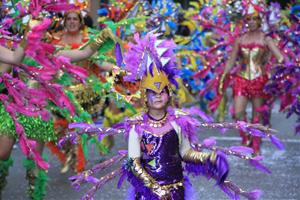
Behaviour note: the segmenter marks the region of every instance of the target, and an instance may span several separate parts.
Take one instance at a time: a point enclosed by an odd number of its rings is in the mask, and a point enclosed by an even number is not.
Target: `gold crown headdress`
[[[149,89],[159,93],[166,87],[170,90],[170,84],[173,84],[177,87],[176,77],[178,73],[176,66],[176,58],[173,49],[175,46],[174,42],[170,40],[162,40],[158,39],[159,34],[154,34],[154,32],[149,32],[143,39],[137,34],[134,35],[135,43],[129,43],[129,50],[125,54],[124,63],[125,61],[125,71],[128,73],[124,80],[131,81],[141,81],[141,88],[142,96],[146,89]]]
[[[148,71],[146,77],[145,75],[141,82],[141,89],[145,90],[148,89],[149,89],[156,92],[156,93],[160,93],[165,87],[169,87],[169,83],[170,83],[167,76],[164,71],[159,71],[155,65],[154,64],[153,70],[153,74],[152,74],[149,72]]]

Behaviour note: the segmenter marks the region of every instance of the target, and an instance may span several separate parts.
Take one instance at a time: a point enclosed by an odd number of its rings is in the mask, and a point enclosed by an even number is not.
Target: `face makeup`
[[[162,90],[161,93],[157,93],[151,90],[147,90],[146,92],[147,98],[147,105],[148,105],[150,109],[160,109],[165,108],[166,104],[167,105],[169,98],[168,90],[166,88]]]

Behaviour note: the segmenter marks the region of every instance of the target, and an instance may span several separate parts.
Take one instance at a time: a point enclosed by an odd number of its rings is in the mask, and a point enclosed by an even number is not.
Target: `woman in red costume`
[[[268,75],[265,66],[269,59],[268,55],[270,51],[276,58],[279,63],[283,62],[284,58],[280,51],[271,37],[265,35],[261,30],[262,18],[257,12],[246,16],[246,24],[248,31],[236,39],[229,59],[225,67],[223,75],[221,77],[218,92],[223,95],[224,91],[224,83],[225,79],[229,78],[228,74],[233,66],[234,66],[237,59],[239,59],[241,66],[237,73],[233,77],[234,114],[235,120],[246,120],[246,108],[249,101],[252,103],[252,123],[261,123],[261,116],[256,110],[264,104],[264,102],[268,97],[264,91],[264,87],[268,80]],[[250,137],[243,132],[239,132],[242,138],[242,144],[252,147],[255,154],[260,154],[260,147],[261,139],[256,137]]]
[[[74,10],[66,13],[64,17],[64,30],[54,35],[52,43],[56,45],[58,49],[62,48],[66,50],[71,49],[78,49],[86,45],[89,40],[88,34],[85,27],[83,18],[80,12]],[[93,117],[97,117],[97,113],[101,110],[105,99],[101,98],[96,92],[94,92],[92,87],[76,82],[72,82],[72,84],[67,86],[67,90],[71,91],[74,95],[76,99],[83,109],[89,113]],[[50,143],[48,146],[51,150],[57,154],[64,163],[60,173],[64,173],[68,171],[71,166],[74,170],[78,172],[83,170],[85,163],[85,159],[83,155],[83,151],[81,145],[73,146],[69,146],[65,151],[66,155],[62,155],[59,151],[55,146],[55,145]],[[76,63],[78,65],[83,67],[88,71],[89,75],[93,75],[97,77],[100,81],[105,81],[105,78],[101,76],[101,72],[105,70],[111,70],[111,65],[104,62],[100,66],[86,59]],[[65,118],[61,116],[57,116],[56,119],[55,126],[59,134],[64,134],[66,127],[67,129],[68,122]]]

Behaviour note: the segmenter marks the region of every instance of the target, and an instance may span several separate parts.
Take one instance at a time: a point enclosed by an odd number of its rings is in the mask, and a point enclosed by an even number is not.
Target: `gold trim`
[[[183,187],[184,185],[184,181],[183,180],[172,184],[164,185],[160,186],[162,187],[162,189],[170,191],[170,190],[175,189],[177,190],[179,187]]]
[[[141,164],[140,159],[141,158],[135,158],[134,160],[133,158],[132,169],[133,173],[143,182],[145,186],[149,188],[156,194],[160,197],[161,197],[167,194],[168,191],[163,188],[159,185],[153,177],[151,177],[143,167]]]
[[[215,152],[210,153],[206,152],[199,152],[192,149],[189,149],[183,157],[184,162],[185,161],[197,163],[203,163],[207,161],[208,160],[212,161],[214,163],[216,159],[217,156]]]
[[[147,122],[150,127],[159,128],[163,127],[166,122],[166,121],[168,117],[168,113],[166,113],[166,114],[162,119],[157,121],[150,118],[150,116],[148,116],[149,118],[148,117],[148,122]]]

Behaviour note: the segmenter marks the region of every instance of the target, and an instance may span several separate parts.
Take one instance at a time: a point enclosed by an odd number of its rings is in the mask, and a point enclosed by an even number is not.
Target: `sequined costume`
[[[214,139],[207,139],[201,144],[197,142],[197,131],[199,127],[208,128],[236,128],[246,130],[252,134],[262,133],[263,129],[257,130],[258,127],[243,122],[235,123],[203,123],[197,120],[192,113],[199,115],[205,119],[200,110],[194,108],[185,110],[176,109],[169,107],[162,127],[158,127],[154,128],[155,124],[160,124],[152,120],[147,113],[142,113],[126,120],[120,124],[116,125],[117,129],[112,128],[102,129],[94,125],[80,123],[72,124],[71,127],[79,129],[78,134],[87,133],[92,135],[96,134],[99,139],[109,135],[119,134],[122,128],[129,143],[128,152],[120,149],[119,154],[103,162],[96,165],[92,168],[70,178],[74,187],[77,191],[82,183],[91,183],[93,186],[83,197],[83,199],[91,199],[97,190],[101,188],[104,184],[115,177],[120,177],[119,188],[126,177],[133,187],[128,192],[127,199],[141,199],[145,200],[150,199],[159,199],[159,196],[153,191],[158,189],[170,191],[171,199],[185,199],[183,200],[195,199],[192,186],[187,177],[182,175],[186,172],[195,176],[203,176],[209,179],[215,179],[219,187],[232,199],[236,199],[236,197],[241,195],[248,199],[257,199],[260,195],[260,191],[256,190],[251,192],[246,192],[227,179],[228,169],[227,156],[233,155],[243,159],[248,160],[250,165],[264,172],[270,173],[271,172],[256,159],[247,153],[254,151],[246,147],[236,147],[232,148],[216,147]],[[115,169],[105,175],[96,178],[96,173],[100,173],[114,164],[122,160],[128,156],[121,168]],[[67,140],[72,140],[78,136],[75,132],[71,132],[59,143],[62,144]],[[141,165],[137,167],[135,161],[139,158]],[[273,134],[268,134],[268,137],[276,138]],[[278,139],[272,140],[272,142],[277,141],[280,143]]]
[[[191,148],[189,138],[193,139],[192,133],[186,132],[187,136],[182,132],[178,123],[189,123],[185,120],[189,118],[186,113],[179,110],[174,110],[170,108],[166,117],[165,124],[159,128],[153,128],[155,122],[146,113],[142,114],[135,118],[129,120],[129,124],[134,124],[129,133],[129,144],[135,144],[136,140],[140,141],[140,149],[136,149],[129,146],[128,154],[129,158],[140,158],[142,166],[145,170],[160,186],[165,187],[170,191],[171,199],[177,200],[184,199],[192,199],[192,194],[189,192],[185,192],[186,189],[190,190],[190,184],[187,177],[183,176],[183,166],[184,157]],[[156,195],[151,192],[151,189],[144,186],[131,171],[128,171],[128,180],[133,184],[135,191],[135,199],[140,199],[144,200],[151,199],[159,199]],[[225,178],[227,175],[226,163],[223,169],[220,168],[221,161],[214,165],[212,160],[205,158],[198,167],[207,167],[207,175],[215,176],[214,171],[220,172],[220,180]],[[194,121],[191,117],[190,121]],[[186,165],[189,165],[188,160]],[[192,174],[193,170],[190,171]],[[141,130],[137,132],[136,130]],[[218,159],[223,159],[219,157]]]
[[[57,136],[54,130],[52,118],[45,122],[40,116],[35,117],[31,116],[27,116],[20,113],[16,113],[17,120],[22,126],[24,130],[25,134],[28,139],[43,143],[46,142],[57,142]],[[30,167],[25,164],[24,166],[26,169],[26,178],[28,181],[28,186],[27,191],[29,198],[35,200],[39,200],[43,199],[46,193],[45,187],[47,182],[47,172],[36,165],[33,160],[32,161],[29,156],[24,160],[31,163]],[[19,137],[16,131],[16,125],[11,116],[6,110],[2,102],[0,102],[0,136],[8,136],[16,141]],[[0,200],[1,198],[1,192],[6,184],[6,178],[8,175],[9,167],[13,165],[13,161],[11,158],[5,161],[0,160]],[[2,82],[0,85],[0,95],[9,95],[7,89]],[[43,177],[39,176],[43,173]],[[13,75],[17,77],[16,73]]]
[[[67,73],[63,74],[60,74],[59,81],[64,86],[66,91],[69,95],[74,96],[73,101],[74,104],[78,104],[76,110],[80,119],[92,123],[92,117],[96,118],[102,110],[105,102],[105,98],[102,98],[94,89],[92,84],[84,84],[79,82],[75,80],[68,81],[64,81],[64,77],[68,77]],[[51,143],[46,144],[53,154],[57,155],[59,159],[63,164],[61,171],[63,174],[70,169],[70,166],[73,170],[78,172],[83,170],[85,166],[86,162],[86,155],[84,155],[84,149],[83,144],[79,144],[75,146],[65,146],[62,152],[56,145],[57,144]],[[80,31],[82,38],[80,43],[75,42],[67,44],[63,41],[63,32],[59,32],[53,36],[52,44],[56,46],[57,49],[77,49],[81,48],[88,43],[89,39],[88,34],[86,29]],[[99,67],[88,60],[83,60],[76,63],[77,65],[82,67],[87,70],[89,77],[93,77],[98,81],[105,81],[105,77],[102,77],[101,72]],[[69,118],[60,112],[54,112],[55,118],[55,128],[58,135],[63,136],[68,126],[68,123],[74,120]]]
[[[229,170],[227,155],[233,155],[243,159],[249,160],[249,163],[258,169],[268,172],[267,168],[263,167],[256,158],[251,158],[252,149],[245,147],[227,148],[217,147],[215,139],[207,139],[200,144],[197,139],[198,128],[233,128],[242,129],[252,134],[268,137],[276,137],[272,134],[262,126],[248,124],[244,122],[232,123],[211,123],[211,118],[197,108],[192,108],[181,110],[166,105],[167,101],[165,98],[165,104],[157,107],[156,111],[160,111],[164,116],[160,119],[154,119],[150,112],[154,110],[149,104],[151,100],[155,106],[161,102],[163,92],[168,101],[171,94],[171,82],[176,86],[176,78],[177,73],[175,59],[172,49],[174,45],[173,41],[157,39],[158,34],[151,32],[141,39],[137,33],[135,37],[136,43],[130,43],[124,61],[126,65],[125,69],[127,73],[123,80],[135,82],[141,81],[140,92],[147,111],[139,113],[135,116],[109,128],[100,127],[94,124],[74,123],[69,126],[74,130],[58,143],[62,145],[67,141],[72,141],[81,134],[96,135],[100,141],[106,136],[123,133],[128,141],[128,151],[122,150],[115,156],[98,164],[92,168],[70,178],[74,187],[78,190],[82,183],[89,183],[94,186],[84,195],[82,199],[92,199],[95,192],[107,182],[115,177],[120,177],[118,187],[127,178],[134,190],[129,194],[128,199],[151,200],[165,199],[182,200],[194,199],[188,178],[183,176],[184,172],[197,176],[203,176],[209,179],[215,179],[218,185],[230,198],[235,199],[241,195],[250,199],[255,199],[260,196],[260,191],[246,192],[242,190],[230,181],[226,180]],[[99,178],[95,174],[109,168],[114,164],[124,159],[128,157],[122,166]],[[152,92],[159,100],[155,101],[151,99]],[[200,122],[199,117],[207,122]]]
[[[263,91],[264,87],[268,80],[268,76],[264,68],[266,57],[268,57],[268,51],[267,47],[259,44],[240,44],[239,46],[240,52],[241,68],[233,78],[233,96],[244,96],[250,99],[255,97],[268,98],[268,95]]]
[[[258,98],[262,98],[266,101],[271,96],[264,92],[264,88],[269,79],[265,67],[266,62],[268,58],[268,49],[265,45],[252,43],[248,44],[243,44],[239,43],[240,64],[241,66],[238,72],[233,77],[233,96],[243,96],[249,99]],[[255,153],[259,153],[260,149],[261,139],[257,137],[252,137],[246,134],[242,131],[240,131],[240,135],[242,139],[242,144],[244,145],[251,146],[254,150]],[[252,121],[252,123],[259,123],[261,118],[255,117]],[[241,116],[234,116],[237,120],[241,120]],[[247,120],[245,115],[243,120]]]
[[[17,117],[20,122],[24,128],[26,136],[31,139],[43,142],[56,141],[57,138],[53,128],[53,120],[45,121],[42,120],[41,117],[29,117],[21,114],[17,114]],[[3,135],[9,136],[15,139],[17,139],[17,134],[15,130],[15,125],[11,117],[7,112],[4,107],[2,103],[0,103],[0,116],[1,120],[0,125],[0,136]],[[7,90],[2,82],[1,84],[0,82],[0,94],[8,94]]]
[[[180,145],[178,136],[175,130],[171,129],[172,130],[167,131],[160,135],[154,135],[150,133],[145,132],[142,137],[141,140],[142,158],[141,156],[142,162],[144,167],[151,177],[155,178],[161,185],[177,185],[178,188],[173,188],[171,192],[173,199],[184,199],[183,176],[182,165],[181,163],[182,161],[179,150],[179,145]],[[147,199],[147,194],[143,194],[137,193],[138,199]]]
[[[90,114],[96,116],[98,112],[101,112],[105,99],[101,98],[99,94],[98,94],[94,91],[93,87],[87,84],[77,83],[79,82],[73,82],[72,84],[68,84],[66,88],[66,89],[70,91],[74,94],[76,101],[78,101],[84,110],[88,112]],[[62,41],[62,37],[58,35],[54,36],[54,40],[52,42],[58,49],[62,48],[67,49],[78,49],[82,47],[89,41],[88,35],[85,31],[82,34],[82,40],[80,44],[76,43],[66,44]],[[101,75],[101,71],[99,67],[95,64],[88,60],[84,60],[77,63],[76,64],[83,67],[84,68],[88,71],[89,75],[89,76],[93,75],[97,77],[100,81],[105,82],[105,78]]]
[[[57,137],[54,131],[53,124],[53,120],[45,121],[44,121],[39,117],[30,117],[20,114],[18,114],[18,119],[24,128],[25,130],[26,136],[30,139],[36,140],[38,141],[45,142],[56,141]],[[0,114],[1,118],[0,129],[0,136],[2,135],[6,135],[11,137],[15,139],[17,139],[17,135],[15,131],[15,126],[10,116],[5,110],[2,103],[0,103]]]

